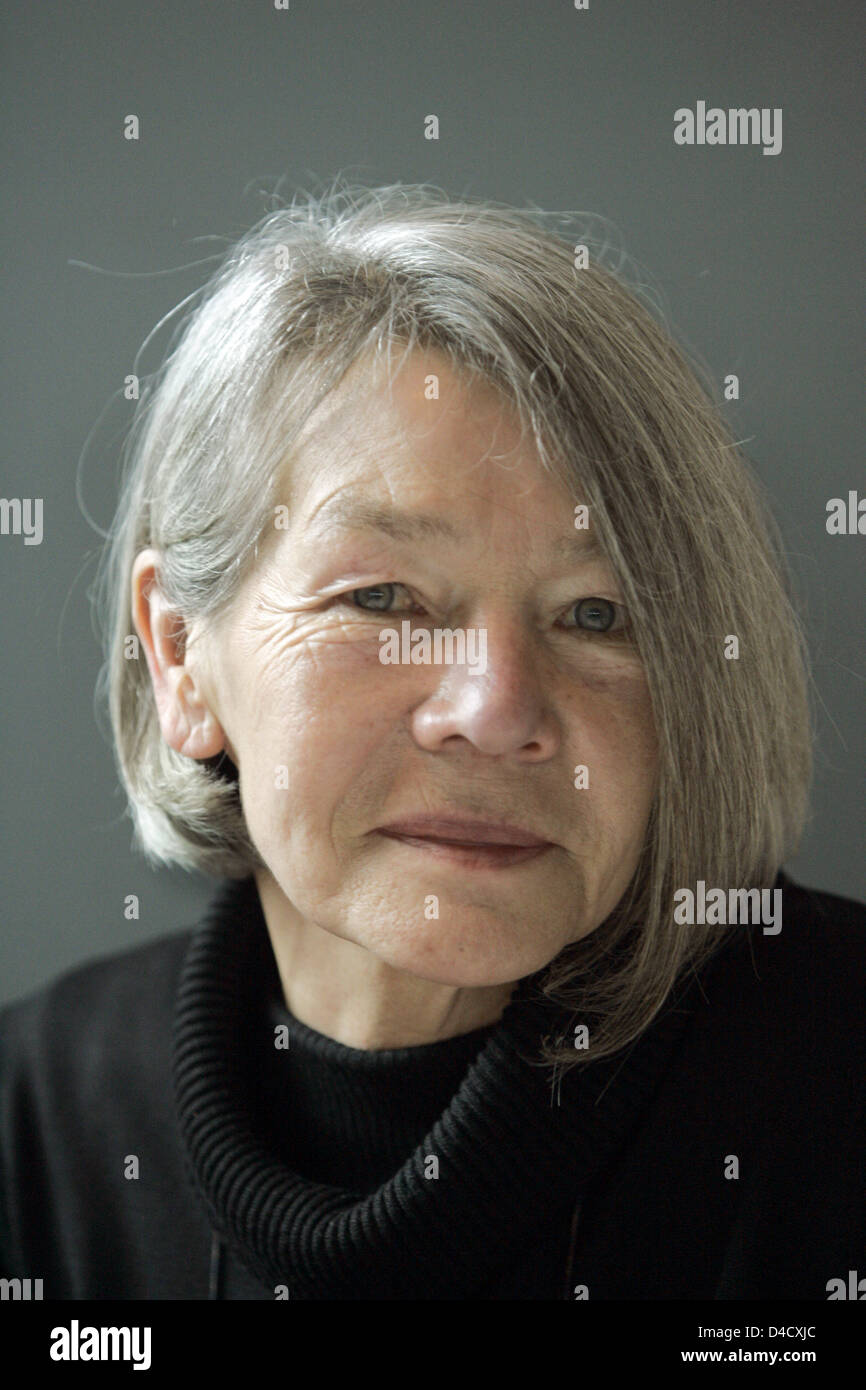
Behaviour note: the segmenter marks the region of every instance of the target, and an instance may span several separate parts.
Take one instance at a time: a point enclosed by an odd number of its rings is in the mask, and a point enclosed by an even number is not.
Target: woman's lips
[[[539,857],[555,846],[551,843],[519,827],[478,820],[466,820],[441,817],[422,817],[392,823],[377,830],[379,834],[424,851],[436,857],[449,859],[466,867],[505,867]]]

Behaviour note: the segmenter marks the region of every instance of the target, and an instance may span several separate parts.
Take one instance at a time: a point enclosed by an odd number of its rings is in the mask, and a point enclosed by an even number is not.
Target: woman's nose
[[[484,654],[484,661],[444,664],[436,668],[437,678],[429,695],[413,711],[411,725],[415,741],[430,752],[462,741],[491,756],[515,755],[526,761],[544,761],[555,753],[560,743],[560,727],[545,683],[536,641],[517,621],[489,621],[472,630],[476,635],[474,644],[467,630],[466,653]]]

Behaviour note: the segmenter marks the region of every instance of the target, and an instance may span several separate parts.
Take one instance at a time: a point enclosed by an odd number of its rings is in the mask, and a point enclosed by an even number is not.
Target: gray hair
[[[732,888],[769,887],[802,831],[812,768],[805,641],[791,602],[777,531],[752,473],[723,420],[707,373],[691,364],[639,297],[594,255],[578,267],[573,243],[549,228],[544,213],[449,196],[424,184],[362,189],[336,185],[269,213],[226,255],[157,375],[145,384],[128,439],[122,496],[94,590],[104,621],[106,662],[100,677],[138,843],[150,860],[229,877],[245,876],[262,863],[245,825],[235,771],[224,759],[196,761],[176,753],[162,738],[146,663],[127,659],[126,639],[134,632],[129,581],[136,553],[151,545],[161,554],[159,583],[168,603],[188,622],[213,619],[227,610],[273,519],[277,482],[306,419],[362,353],[438,348],[460,369],[493,384],[513,403],[545,466],[579,493],[623,591],[648,683],[659,750],[658,784],[640,862],[628,892],[605,923],[556,957],[545,976],[547,991],[595,1022],[589,1054],[553,1049],[546,1058],[570,1064],[617,1051],[648,1027],[686,966],[696,967],[718,947],[726,929],[673,922],[673,893],[699,880]],[[722,651],[727,635],[738,637],[739,659],[725,660]]]

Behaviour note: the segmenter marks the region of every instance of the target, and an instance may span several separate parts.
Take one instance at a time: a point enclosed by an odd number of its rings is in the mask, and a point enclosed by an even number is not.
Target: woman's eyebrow
[[[313,523],[314,530],[321,523],[336,524],[352,530],[377,532],[397,541],[413,541],[435,537],[441,537],[457,542],[468,540],[466,532],[448,519],[432,513],[411,512],[397,508],[387,508],[345,492],[335,496],[318,511]]]
[[[467,532],[448,519],[434,513],[413,512],[397,508],[384,507],[345,492],[337,495],[322,507],[316,516],[313,527],[318,523],[336,524],[351,530],[377,532],[397,541],[410,542],[432,538],[444,538],[458,543],[469,539]],[[595,535],[590,532],[577,535],[560,537],[551,547],[557,559],[584,561],[604,557],[604,553]]]
[[[556,558],[567,560],[584,561],[600,559],[608,559],[595,533],[586,531],[578,534],[565,536],[552,543],[551,549]]]

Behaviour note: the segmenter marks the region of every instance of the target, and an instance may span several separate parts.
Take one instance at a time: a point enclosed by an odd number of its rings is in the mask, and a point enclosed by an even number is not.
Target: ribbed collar
[[[258,1108],[258,1129],[267,1142],[302,1176],[363,1195],[377,1189],[401,1167],[451,1101],[467,1071],[496,1025],[492,1024],[444,1040],[387,1049],[364,1050],[336,1041],[297,1019],[286,1007],[280,983],[276,978],[264,1026],[256,1030],[255,1046],[251,1048],[248,1093]]]
[[[592,1175],[602,1168],[648,1101],[688,1014],[677,992],[653,1024],[629,1049],[587,1067],[571,1069],[552,1090],[550,1068],[537,1065],[540,1040],[568,1033],[574,1018],[542,997],[539,973],[521,981],[444,1111],[404,1163],[379,1188],[365,1196],[304,1178],[285,1163],[262,1131],[249,1096],[251,1042],[269,1022],[268,1004],[279,978],[254,879],[225,883],[192,939],[182,967],[176,1003],[173,1064],[177,1114],[189,1170],[213,1226],[244,1266],[267,1286],[287,1284],[291,1299],[423,1299],[480,1297],[493,1272],[519,1254],[560,1203],[579,1196]],[[438,1178],[431,1177],[430,1155],[438,1158]]]

